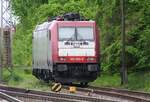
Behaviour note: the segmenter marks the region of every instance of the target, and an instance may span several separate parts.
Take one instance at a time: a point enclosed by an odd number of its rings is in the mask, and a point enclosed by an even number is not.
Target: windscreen
[[[93,29],[93,27],[60,27],[59,30],[59,40],[94,40]]]
[[[93,32],[93,28],[91,27],[81,27],[77,28],[77,40],[93,40],[94,39]]]
[[[73,27],[60,27],[59,30],[59,40],[74,40],[75,36],[74,38],[75,32],[75,28]]]

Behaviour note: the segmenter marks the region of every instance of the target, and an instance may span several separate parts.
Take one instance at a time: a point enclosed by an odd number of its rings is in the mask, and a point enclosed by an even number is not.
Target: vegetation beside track
[[[102,74],[101,77],[100,77],[96,80],[93,82],[89,84],[93,86],[104,87],[112,87],[121,88],[125,88],[131,90],[145,91],[150,92],[150,72],[137,72],[135,73],[129,73],[128,76],[128,80],[129,80],[128,84],[124,86],[120,85],[120,75],[118,74],[112,74],[114,75],[106,74]]]
[[[5,69],[3,75],[4,75],[3,79],[5,84],[9,86],[11,86],[23,88],[36,89],[45,90],[50,89],[50,85],[52,84],[43,83],[45,82],[39,80],[36,78],[31,74],[31,70],[29,69],[25,69],[13,68],[13,70],[7,71],[9,70]]]
[[[112,74],[114,75],[106,74],[102,74],[101,77],[97,78],[98,79],[88,85],[90,85],[100,87],[107,87],[126,88],[132,90],[145,91],[150,92],[150,82],[149,80],[150,76],[150,72],[136,72],[138,73],[133,73],[129,74],[129,83],[125,86],[121,86],[120,83],[120,78],[119,74]],[[4,71],[4,78],[5,82],[8,86],[12,86],[24,88],[34,89],[38,89],[46,91],[46,90],[50,90],[51,84],[52,83],[47,84],[42,81],[41,81],[37,79],[33,76],[32,77],[31,71],[30,69],[26,70],[17,68],[14,68],[11,73],[6,69]]]

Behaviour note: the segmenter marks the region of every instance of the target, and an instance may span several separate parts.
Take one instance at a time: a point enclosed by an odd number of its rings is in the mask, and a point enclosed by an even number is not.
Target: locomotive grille
[[[75,75],[75,76],[80,74],[80,75],[84,73],[84,75],[87,71],[88,73],[87,65],[85,64],[69,64],[68,66],[67,64],[69,74],[71,75]]]

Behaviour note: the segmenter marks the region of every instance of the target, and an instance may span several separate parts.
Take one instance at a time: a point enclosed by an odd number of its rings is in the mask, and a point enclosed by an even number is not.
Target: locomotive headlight
[[[88,71],[98,71],[98,65],[94,64],[90,64],[89,66],[88,64]]]
[[[86,59],[88,60],[86,61],[95,61],[96,59],[97,58],[90,57]]]
[[[62,57],[60,57],[59,60],[62,61],[66,61],[66,58]]]

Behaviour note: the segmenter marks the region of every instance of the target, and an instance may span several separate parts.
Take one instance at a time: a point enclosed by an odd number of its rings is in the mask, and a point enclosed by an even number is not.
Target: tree
[[[11,0],[12,4],[12,9],[15,15],[19,17],[20,22],[17,26],[17,30],[14,41],[14,56],[15,60],[14,60],[16,64],[24,64],[31,65],[32,55],[32,32],[36,25],[45,21],[46,21],[48,16],[55,17],[53,16],[61,15],[68,12],[79,12],[83,16],[89,19],[96,20],[98,26],[99,26],[101,33],[101,52],[102,56],[101,61],[103,70],[112,73],[112,74],[118,72],[121,66],[120,55],[121,57],[121,48],[120,37],[121,33],[120,28],[120,22],[121,18],[120,13],[120,0],[64,0]],[[126,0],[126,27],[127,40],[126,38],[127,46],[126,52],[127,58],[127,66],[130,72],[131,71],[138,69],[148,68],[150,65],[150,52],[149,48],[150,43],[149,38],[150,40],[149,32],[150,34],[150,11],[149,13],[150,5],[150,0]],[[18,58],[19,55],[22,58]]]

